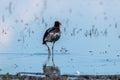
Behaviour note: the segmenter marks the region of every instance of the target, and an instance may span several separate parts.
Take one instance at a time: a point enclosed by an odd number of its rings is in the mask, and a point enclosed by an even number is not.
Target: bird
[[[47,29],[44,34],[43,39],[43,44],[47,46],[48,50],[48,60],[46,61],[49,61],[50,57],[51,54],[50,49],[47,43],[49,42],[52,43],[52,61],[54,66],[55,66],[54,61],[54,55],[53,50],[54,52],[54,46],[55,42],[59,40],[61,36],[60,25],[61,27],[61,22],[57,21],[55,21],[54,24],[54,26]]]

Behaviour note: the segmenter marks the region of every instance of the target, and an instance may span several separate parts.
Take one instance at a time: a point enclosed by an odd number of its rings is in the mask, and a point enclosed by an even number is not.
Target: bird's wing
[[[46,32],[50,33],[50,32],[55,30],[55,27],[52,27],[48,29],[47,28]]]
[[[45,42],[45,37],[47,37],[47,36],[50,32],[55,30],[55,27],[50,27],[52,28],[48,28],[45,33],[43,39],[43,45]]]

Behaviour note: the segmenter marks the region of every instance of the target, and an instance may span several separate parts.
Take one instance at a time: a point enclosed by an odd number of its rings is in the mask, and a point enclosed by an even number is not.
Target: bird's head
[[[60,27],[61,23],[59,21],[55,21],[54,27],[55,26],[56,27]]]

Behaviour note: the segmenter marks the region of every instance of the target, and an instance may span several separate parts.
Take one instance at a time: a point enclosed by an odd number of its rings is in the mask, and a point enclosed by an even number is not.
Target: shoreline
[[[67,75],[52,76],[49,77],[44,75],[38,75],[40,74],[36,75],[29,75],[25,74],[21,75],[19,74],[13,75],[8,73],[6,74],[0,74],[0,80],[95,80],[100,79],[105,80],[109,79],[110,80],[119,80],[120,78],[120,74],[116,75],[69,75],[65,74]]]

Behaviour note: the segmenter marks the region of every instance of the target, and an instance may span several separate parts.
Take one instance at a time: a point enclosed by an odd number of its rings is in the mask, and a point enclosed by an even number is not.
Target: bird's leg
[[[46,45],[48,49],[48,59],[46,63],[47,64],[48,63],[50,59],[50,53],[51,55],[50,50],[50,49],[48,45],[47,44],[46,42],[45,46]]]
[[[55,42],[53,42],[52,49],[52,60],[53,66],[55,66],[54,61],[54,46]]]

